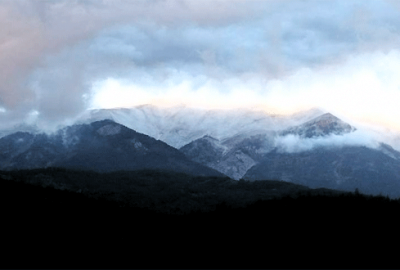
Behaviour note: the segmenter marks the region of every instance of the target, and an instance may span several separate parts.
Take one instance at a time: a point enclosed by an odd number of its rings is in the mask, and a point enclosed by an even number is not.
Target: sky
[[[321,108],[335,115],[366,125],[377,125],[391,132],[400,132],[400,2],[396,0],[246,0],[4,0],[0,0],[0,119],[2,127],[23,122],[29,124],[39,122],[49,126],[62,123],[79,115],[89,109],[102,108],[129,107],[145,104],[163,106],[184,105],[215,109],[249,108],[263,110],[270,113],[288,114],[312,108]]]

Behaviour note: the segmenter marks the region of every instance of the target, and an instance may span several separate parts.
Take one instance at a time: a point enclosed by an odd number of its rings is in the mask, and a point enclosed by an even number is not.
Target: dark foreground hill
[[[0,187],[1,197],[2,244],[6,249],[1,262],[2,268],[67,268],[83,266],[82,268],[204,268],[309,268],[384,268],[391,267],[395,257],[390,256],[398,231],[397,213],[400,209],[399,202],[383,197],[366,196],[361,194],[321,189],[314,190],[299,185],[276,181],[233,181],[227,178],[199,177],[156,171],[118,172],[103,174],[92,172],[50,168],[33,170],[1,172]]]
[[[209,212],[215,210],[216,205],[224,203],[233,207],[244,207],[259,200],[278,198],[289,195],[294,196],[300,192],[308,192],[312,189],[303,186],[279,181],[262,181],[254,183],[233,180],[227,177],[200,177],[167,171],[154,170],[132,171],[124,171],[105,173],[71,170],[63,168],[40,169],[0,172],[0,179],[7,180],[11,182],[24,183],[42,187],[71,192],[71,194],[82,194],[91,198],[102,198],[106,200],[117,202],[117,206],[125,206],[149,209],[155,212],[163,214],[181,215],[196,212]],[[311,191],[317,194],[327,192],[325,189]],[[343,192],[331,190],[331,194],[342,194]]]

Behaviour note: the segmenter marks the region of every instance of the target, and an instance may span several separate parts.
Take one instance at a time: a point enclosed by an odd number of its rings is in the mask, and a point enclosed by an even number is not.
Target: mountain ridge
[[[376,149],[353,145],[354,137],[351,136],[350,144],[346,141],[349,134],[358,130],[330,113],[315,115],[316,110],[299,116],[296,121],[286,121],[294,125],[277,130],[274,121],[280,117],[260,118],[254,113],[246,123],[240,122],[249,115],[243,115],[233,123],[228,122],[235,116],[243,112],[229,114],[203,111],[196,116],[197,120],[190,122],[191,112],[188,108],[178,108],[168,111],[168,115],[158,118],[163,111],[155,107],[143,106],[136,110],[126,109],[120,111],[102,110],[109,116],[127,117],[124,121],[131,123],[138,121],[138,125],[149,122],[144,128],[153,129],[153,133],[161,132],[157,138],[141,133],[111,119],[106,119],[72,125],[59,130],[51,135],[42,134],[18,133],[0,138],[0,169],[33,168],[55,166],[80,169],[89,168],[102,171],[119,170],[157,169],[168,170],[198,175],[228,176],[235,180],[244,179],[253,181],[262,179],[275,178],[286,181],[299,181],[303,184],[313,185],[324,179],[327,188],[339,188],[344,186],[338,182],[360,181],[364,178],[371,179],[370,186],[379,185],[374,176],[387,177],[381,182],[391,186],[397,181],[396,170],[400,171],[400,153],[388,144],[383,143]],[[164,135],[180,144],[187,140],[192,140],[177,149],[159,139]],[[305,147],[301,147],[292,153],[280,144],[295,144],[304,143]],[[360,168],[370,171],[370,175],[361,173]],[[168,127],[169,119],[176,122],[173,126]],[[351,189],[357,186],[349,184],[345,187]],[[337,140],[341,135],[346,143],[341,145],[342,139]],[[330,145],[330,139],[334,139],[337,143]],[[288,135],[295,135],[294,139]],[[366,160],[364,164],[359,160]],[[223,122],[224,126],[217,125]]]
[[[179,151],[163,142],[144,134],[139,133],[111,120],[102,120],[86,124],[74,125],[59,130],[52,135],[43,134],[27,135],[24,148],[14,155],[10,155],[10,151],[17,151],[21,133],[11,134],[0,139],[0,147],[2,154],[0,164],[0,169],[10,169],[45,168],[50,166],[79,169],[88,169],[101,172],[106,172],[120,170],[157,169],[164,169],[198,175],[217,176],[224,177],[224,175],[207,167],[189,160]],[[3,150],[11,143],[14,148],[7,152]]]
[[[262,132],[272,130],[279,130],[293,125],[302,123],[322,113],[320,109],[313,109],[287,116],[278,115],[271,115],[261,111],[248,109],[234,110],[213,110],[192,108],[185,106],[180,106],[168,108],[160,108],[156,106],[144,105],[131,108],[119,109],[99,109],[88,111],[77,120],[77,123],[84,123],[105,118],[111,119],[139,132],[143,133],[163,141],[172,146],[178,149],[189,143],[206,135],[222,140],[238,134],[256,131]]]

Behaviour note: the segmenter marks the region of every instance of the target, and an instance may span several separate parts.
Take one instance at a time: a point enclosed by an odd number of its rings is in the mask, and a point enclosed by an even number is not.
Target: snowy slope
[[[271,152],[281,149],[285,136],[294,135],[299,138],[294,142],[286,141],[288,143],[305,146],[302,151],[308,151],[314,148],[310,145],[314,145],[315,148],[319,144],[333,147],[335,145],[333,139],[339,136],[348,134],[356,131],[356,129],[328,112],[316,117],[302,124],[279,131],[245,131],[222,140],[218,140],[214,138],[204,137],[193,141],[180,149],[188,158],[219,171],[234,179],[239,179],[243,177],[249,169],[263,161],[266,156]],[[381,144],[380,151],[394,159],[400,159],[400,153],[386,144]],[[342,140],[340,146],[344,146],[346,141]],[[350,142],[345,145],[351,145]]]
[[[80,118],[78,123],[87,123],[103,119],[109,119],[142,133],[163,141],[177,149],[189,143],[206,135],[208,135],[219,140],[224,140],[233,136],[242,134],[261,133],[265,131],[276,130],[281,130],[302,123],[324,113],[316,109],[288,116],[281,116],[269,115],[261,111],[256,111],[243,109],[239,110],[211,110],[191,108],[182,106],[167,108],[161,108],[150,105],[143,105],[127,109],[105,109],[88,111]]]
[[[257,164],[264,154],[272,150],[274,145],[273,140],[276,132],[264,132],[259,134],[256,132],[245,133],[233,136],[221,141],[209,136],[205,136],[199,139],[193,141],[179,149],[183,153],[192,160],[217,170],[234,179],[239,180],[253,166]]]
[[[304,138],[310,138],[314,137],[325,136],[334,134],[337,135],[341,135],[355,131],[356,129],[333,115],[329,113],[326,113],[305,123],[294,127],[289,128],[280,133],[282,136],[290,134],[297,135]]]

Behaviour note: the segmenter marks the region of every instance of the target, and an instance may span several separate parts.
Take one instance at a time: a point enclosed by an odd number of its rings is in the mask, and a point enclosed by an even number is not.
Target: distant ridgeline
[[[354,145],[345,144],[338,146],[325,145],[312,147],[298,151],[289,151],[283,147],[288,139],[300,143],[305,142],[310,144],[316,140],[327,140],[344,136],[350,136],[358,130],[329,113],[321,114],[315,117],[316,112],[284,118],[237,112],[231,115],[227,115],[211,112],[199,115],[186,109],[165,112],[165,116],[154,107],[142,107],[139,113],[135,111],[140,109],[103,110],[101,115],[94,114],[80,124],[69,126],[59,130],[53,134],[22,132],[13,133],[0,138],[0,170],[30,169],[54,167],[105,172],[149,170],[159,170],[185,174],[193,176],[228,177],[235,180],[244,179],[250,181],[273,179],[304,185],[311,188],[328,188],[353,192],[357,187],[361,193],[377,195],[381,194],[396,198],[400,196],[400,153],[387,144],[382,142],[377,149]],[[169,142],[169,144],[134,130],[133,126],[152,134]],[[192,114],[194,123],[187,122]],[[92,116],[98,121],[90,122]],[[98,120],[103,117],[114,119]],[[279,130],[275,127],[286,127]],[[165,128],[170,124],[170,130]],[[278,126],[280,120],[283,124]],[[231,129],[239,131],[234,133]]]

